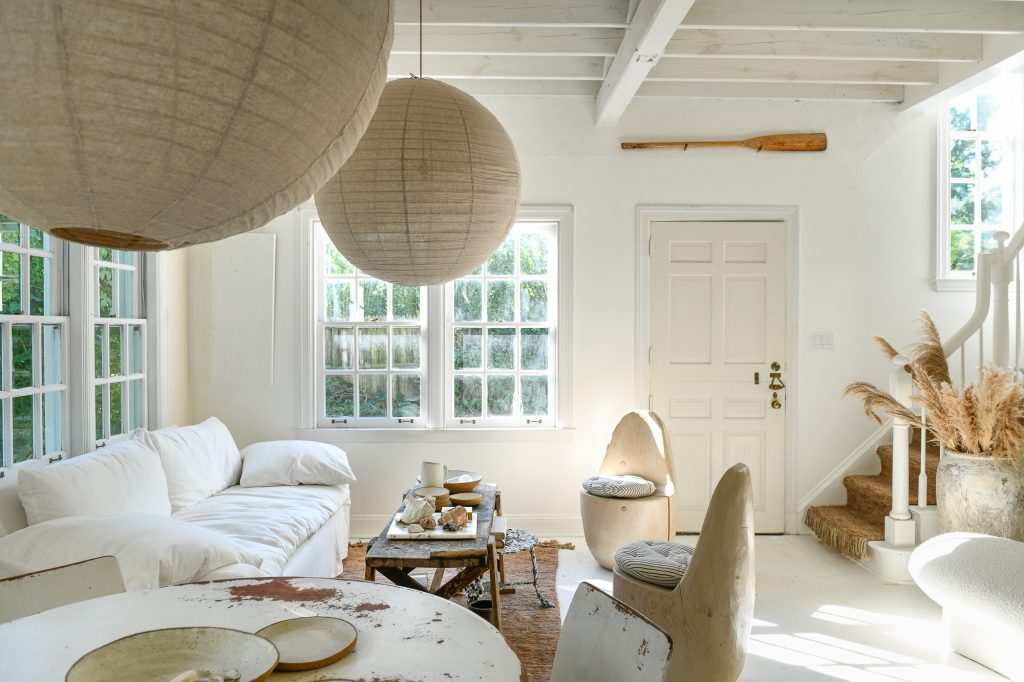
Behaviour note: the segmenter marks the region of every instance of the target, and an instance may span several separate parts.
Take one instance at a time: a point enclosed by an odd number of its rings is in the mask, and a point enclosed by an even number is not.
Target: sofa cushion
[[[590,477],[583,482],[582,486],[589,493],[600,497],[621,498],[636,498],[645,497],[654,493],[656,488],[654,483],[641,477],[629,475],[615,476],[605,476],[599,475]]]
[[[114,442],[99,450],[47,466],[26,468],[18,472],[17,489],[29,525],[69,516],[108,516],[126,513],[145,513],[169,516],[171,509],[168,499],[168,484],[158,456],[146,441],[144,431],[138,430],[125,439]]]
[[[694,547],[671,542],[642,540],[628,543],[617,550],[614,557],[616,565],[622,572],[641,581],[668,588],[673,590],[685,574],[694,553]]]
[[[246,487],[289,485],[341,485],[356,482],[345,451],[327,443],[299,440],[282,440],[257,443],[248,446],[241,451],[243,463],[240,485]]]
[[[166,476],[172,512],[177,512],[237,483],[241,472],[241,459],[239,451],[227,427],[214,417],[199,424],[185,427],[170,427],[149,432],[148,436],[153,447],[159,455]]]
[[[348,501],[348,486],[285,486],[245,488],[234,486],[175,514],[176,518],[224,535],[249,551],[263,558],[262,575],[279,576],[285,564],[298,546],[310,537]]]
[[[263,562],[259,556],[244,549],[223,535],[171,517],[148,514],[124,514],[117,516],[81,516],[56,519],[37,524],[0,538],[0,556],[8,557],[20,566],[14,569],[20,572],[42,570],[108,555],[116,556],[127,590],[142,589],[194,581],[220,567],[240,563],[258,566]]]

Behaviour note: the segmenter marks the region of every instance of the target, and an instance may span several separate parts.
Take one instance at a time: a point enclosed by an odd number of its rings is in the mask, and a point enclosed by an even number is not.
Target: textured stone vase
[[[1008,459],[965,455],[946,451],[938,466],[936,478],[936,491],[940,530],[944,532],[974,532],[1024,541],[1024,472]]]

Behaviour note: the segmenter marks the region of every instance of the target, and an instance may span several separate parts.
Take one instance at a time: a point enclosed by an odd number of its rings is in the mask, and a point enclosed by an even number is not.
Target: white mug
[[[420,485],[424,487],[442,487],[447,477],[447,466],[440,463],[423,461],[421,465]]]

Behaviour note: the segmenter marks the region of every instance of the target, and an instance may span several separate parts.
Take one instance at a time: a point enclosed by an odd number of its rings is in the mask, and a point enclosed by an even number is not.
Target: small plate
[[[276,670],[281,671],[301,671],[321,668],[337,661],[349,654],[355,649],[357,638],[356,628],[348,621],[338,618],[323,616],[311,616],[283,620],[272,624],[260,630],[256,634],[267,639],[276,646],[280,653],[280,657]]]
[[[269,678],[278,662],[278,651],[272,643],[263,637],[233,629],[214,627],[182,627],[147,631],[121,638],[87,653],[75,663],[67,673],[66,682],[166,682],[189,670],[211,670],[215,672],[226,672],[232,669],[240,673],[240,682],[260,682]]]

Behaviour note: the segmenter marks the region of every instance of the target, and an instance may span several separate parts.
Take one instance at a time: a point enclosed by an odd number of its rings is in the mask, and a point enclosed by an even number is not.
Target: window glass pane
[[[104,335],[103,335],[104,325],[94,325],[94,357],[95,377],[102,378],[106,376],[104,372],[103,361]]]
[[[548,274],[548,234],[534,232],[527,232],[520,236],[520,273],[530,275]]]
[[[982,176],[987,179],[1001,176],[1006,169],[1006,164],[1003,164],[1003,145],[997,142],[984,139],[981,143],[981,162]]]
[[[118,270],[119,284],[119,305],[118,316],[124,318],[136,318],[134,290],[133,286],[135,273],[130,270],[122,270]]]
[[[118,326],[108,326],[109,352],[109,376],[114,377],[122,376],[122,327]]]
[[[30,283],[30,315],[51,315],[50,276],[51,259],[32,255],[29,259],[30,265],[29,279]]]
[[[459,321],[480,321],[482,317],[482,284],[480,280],[457,280],[454,284],[454,320]]]
[[[393,358],[392,362],[393,368],[402,369],[416,369],[420,367],[421,332],[419,327],[397,327],[392,329],[392,350]]]
[[[105,413],[103,402],[104,390],[106,387],[102,385],[98,385],[95,389],[95,439],[99,441],[104,439]]]
[[[63,451],[63,407],[64,391],[55,391],[42,394],[42,411],[43,447],[45,455]]]
[[[144,379],[138,379],[128,382],[128,402],[129,406],[128,423],[128,427],[129,431],[145,426],[144,411]]]
[[[385,417],[387,406],[387,374],[362,374],[358,375],[359,399],[359,409],[361,417]]]
[[[482,397],[482,378],[478,376],[459,375],[454,377],[454,416],[459,418],[481,417]]]
[[[125,265],[136,265],[136,252],[125,250],[114,250],[114,262],[116,262]]]
[[[548,414],[548,378],[544,376],[522,376],[521,380],[522,394],[522,414],[526,416],[543,416]]]
[[[0,438],[0,466],[10,466],[13,462],[5,444],[2,442],[6,439]],[[6,425],[6,411],[7,401],[3,400],[0,400],[0,434],[5,433]]]
[[[62,383],[62,343],[61,334],[62,330],[59,325],[41,325],[42,340],[42,382],[43,386],[57,385]]]
[[[129,338],[127,339],[126,348],[128,352],[129,373],[134,374],[142,373],[143,369],[143,352],[144,354],[142,325],[133,325],[128,327]]]
[[[15,463],[33,458],[33,439],[34,429],[33,396],[22,396],[13,398],[13,459]]]
[[[112,249],[108,248],[97,248],[97,259],[101,261],[113,262],[114,258],[114,253]]]
[[[325,268],[327,275],[351,275],[355,273],[355,268],[328,239],[325,246],[326,251]]]
[[[540,322],[547,321],[547,283],[542,281],[524,281],[520,283],[521,307],[521,320],[525,322]]]
[[[973,178],[975,174],[974,166],[976,154],[976,144],[974,140],[953,140],[950,152],[950,169],[951,177],[956,178]]]
[[[12,384],[15,389],[33,386],[33,327],[29,325],[12,325],[11,329],[12,357]]]
[[[329,321],[347,321],[351,319],[351,290],[352,284],[348,281],[329,281],[326,286],[326,319]]]
[[[421,379],[419,375],[413,374],[397,374],[393,376],[392,403],[392,416],[399,418],[421,417]]]
[[[997,243],[994,238],[996,230],[985,230],[980,233],[980,250],[985,251],[990,251],[996,247]]]
[[[977,101],[977,127],[978,131],[988,132],[998,128],[999,114],[1001,107],[1000,97],[993,94],[983,93],[978,96]]]
[[[123,383],[119,382],[109,383],[110,405],[110,435],[115,436],[124,433],[124,417],[122,393]]]
[[[325,328],[324,360],[326,369],[344,370],[353,369],[354,351],[354,336],[352,328]]]
[[[0,213],[0,243],[20,245],[21,241],[20,234],[20,226],[19,222]]]
[[[393,316],[395,320],[418,320],[420,317],[420,301],[421,291],[419,287],[409,287],[396,285],[392,287],[393,309]]]
[[[372,279],[365,279],[360,281],[360,287],[362,302],[363,319],[369,321],[379,321],[387,319],[387,284],[381,281]]]
[[[29,227],[29,245],[31,248],[43,250],[50,250],[50,246],[49,235],[41,230]]]
[[[456,328],[454,332],[453,365],[455,370],[468,369],[477,369],[482,367],[482,344],[483,332],[482,328]]]
[[[967,230],[952,230],[950,233],[950,267],[951,271],[970,272],[974,270],[974,235],[973,231]]]
[[[1003,198],[1002,187],[998,186],[991,186],[983,189],[981,201],[981,222],[986,225],[1001,224],[1003,219]]]
[[[113,269],[102,267],[98,269],[98,316],[103,317],[114,317],[113,291]]]
[[[0,288],[2,288],[2,313],[7,314],[21,314],[21,258],[17,253],[3,252],[2,257],[2,266],[0,266]]]
[[[353,377],[349,375],[335,376],[325,377],[325,409],[327,418],[341,418],[354,416],[354,402]]]
[[[383,327],[358,328],[359,358],[359,369],[386,369],[388,365],[388,337],[387,328]]]
[[[489,258],[487,264],[487,275],[510,275],[514,274],[515,262],[515,238],[514,234],[509,234],[505,240]]]
[[[495,322],[509,322],[515,320],[515,286],[513,281],[488,281],[488,321]]]
[[[512,416],[515,393],[515,376],[495,376],[487,376],[488,395],[487,400],[489,416]]]
[[[953,183],[950,187],[950,220],[952,224],[969,225],[974,224],[975,220],[974,191],[974,185],[967,183]]]
[[[521,368],[525,370],[546,370],[548,366],[548,328],[523,328],[521,332]]]
[[[515,341],[516,331],[512,328],[493,328],[488,330],[487,336],[488,356],[488,369],[514,369],[515,355]]]
[[[964,96],[955,100],[950,107],[950,124],[951,130],[962,132],[974,130],[971,119],[971,96]]]

